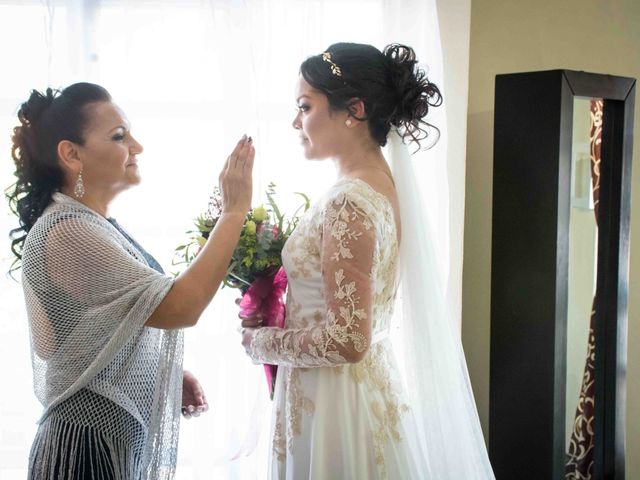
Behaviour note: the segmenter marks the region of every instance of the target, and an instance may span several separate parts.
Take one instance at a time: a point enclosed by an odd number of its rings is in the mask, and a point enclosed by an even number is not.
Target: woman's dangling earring
[[[350,127],[352,123],[351,119],[349,118],[345,121],[345,125],[348,127]]]
[[[82,198],[85,194],[85,189],[82,176],[82,171],[80,171],[77,178],[74,188],[74,196],[77,198]]]

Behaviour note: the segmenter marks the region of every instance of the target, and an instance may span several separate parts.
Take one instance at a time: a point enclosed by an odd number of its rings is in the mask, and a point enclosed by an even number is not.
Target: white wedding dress
[[[285,329],[263,328],[256,330],[249,352],[255,362],[279,365],[275,389],[270,450],[270,477],[276,479],[417,479],[430,478],[424,452],[417,451],[416,422],[404,396],[389,337],[394,304],[398,286],[398,252],[397,231],[392,206],[386,198],[362,180],[342,180],[336,184],[307,212],[286,244],[283,253],[283,263],[289,280]]]

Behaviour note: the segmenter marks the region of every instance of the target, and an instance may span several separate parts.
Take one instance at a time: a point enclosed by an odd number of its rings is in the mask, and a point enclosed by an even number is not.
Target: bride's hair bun
[[[424,120],[431,107],[436,107],[442,104],[442,98],[438,87],[429,81],[425,72],[417,66],[416,54],[412,48],[404,45],[394,44],[388,45],[382,52],[371,45],[349,43],[338,43],[331,46],[321,54],[310,57],[303,62],[300,68],[301,75],[314,88],[323,92],[327,97],[331,108],[338,110],[349,110],[350,102],[355,98],[362,100],[365,107],[365,116],[357,120],[367,120],[370,134],[379,145],[385,146],[390,128],[395,126],[403,137],[420,145],[434,131],[436,135],[431,145],[437,141],[439,130]]]
[[[415,52],[411,47],[399,44],[390,44],[382,51],[388,62],[391,89],[394,94],[393,110],[389,116],[389,120],[392,125],[399,129],[404,136],[418,142],[427,138],[430,128],[439,136],[439,130],[433,126],[424,121],[431,107],[436,107],[442,105],[442,96],[437,86],[428,79],[425,71],[419,67]]]

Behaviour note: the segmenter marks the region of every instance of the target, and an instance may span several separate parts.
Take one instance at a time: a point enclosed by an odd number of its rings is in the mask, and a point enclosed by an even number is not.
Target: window
[[[111,212],[170,272],[173,249],[183,241],[194,217],[204,210],[225,158],[243,132],[252,135],[258,152],[254,177],[254,205],[264,200],[263,192],[270,180],[277,183],[282,203],[293,206],[299,201],[287,192],[304,191],[314,199],[332,183],[336,172],[327,162],[309,162],[304,159],[291,123],[295,114],[294,88],[301,60],[337,41],[365,42],[381,47],[394,39],[426,51],[429,12],[436,12],[432,2],[368,0],[208,0],[148,0],[140,3],[117,0],[0,1],[0,50],[4,65],[0,95],[0,147],[5,159],[0,165],[0,182],[4,188],[13,181],[9,133],[17,121],[14,113],[32,88],[61,87],[77,81],[91,81],[105,86],[128,115],[134,136],[146,147],[139,161],[144,183],[118,197]],[[269,404],[261,368],[252,365],[244,355],[237,332],[237,313],[233,300],[237,292],[226,289],[218,295],[197,328],[186,333],[185,368],[192,370],[204,385],[212,410],[201,418],[182,422],[178,479],[219,478],[262,478],[265,470]],[[0,396],[0,478],[25,478],[27,458],[41,408],[32,392],[28,332],[20,284],[2,277],[0,292],[0,336],[7,340],[0,351],[5,395]],[[0,232],[7,232],[17,224],[4,202],[0,212]],[[12,259],[5,233],[0,242],[0,267],[7,272]],[[261,436],[246,436],[251,423],[262,426]],[[436,175],[424,181],[446,186],[446,170],[444,180]],[[439,60],[430,63],[431,72],[439,76]],[[260,446],[248,457],[255,440]]]

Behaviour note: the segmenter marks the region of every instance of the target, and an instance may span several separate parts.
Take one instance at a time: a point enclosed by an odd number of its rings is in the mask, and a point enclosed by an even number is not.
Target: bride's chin
[[[306,144],[303,150],[303,154],[306,160],[315,161],[320,161],[329,158],[316,150],[310,148]]]

